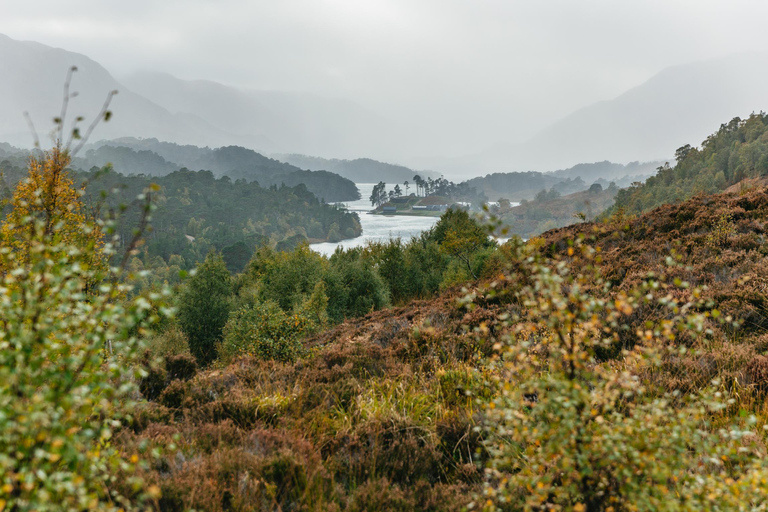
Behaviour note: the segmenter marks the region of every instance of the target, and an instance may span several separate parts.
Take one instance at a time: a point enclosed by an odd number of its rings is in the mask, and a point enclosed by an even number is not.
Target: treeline
[[[560,170],[549,173],[532,171],[528,172],[495,173],[471,179],[465,182],[470,186],[475,188],[493,200],[504,198],[516,201],[524,199],[533,199],[540,191],[554,189],[562,195],[569,194],[585,190],[595,183],[599,183],[605,189],[612,180],[619,186],[628,185],[632,182],[653,174],[660,162],[652,162],[644,163],[634,162],[624,165],[606,161],[601,162],[579,164],[567,169]]]
[[[397,182],[393,189],[387,192],[387,183],[380,181],[373,188],[369,199],[372,206],[380,206],[387,202],[404,196],[408,197],[414,195],[408,193],[412,187],[415,191],[415,195],[425,197],[434,196],[440,199],[457,201],[461,200],[479,204],[486,202],[487,197],[465,182],[457,184],[442,177],[435,179],[430,178],[424,179],[418,174],[413,177],[413,181],[405,180],[402,188]]]
[[[357,215],[320,201],[303,185],[262,187],[257,183],[242,179],[234,181],[228,177],[217,178],[209,171],[191,171],[183,169],[161,177],[125,176],[113,171],[79,173],[79,179],[88,181],[86,201],[94,211],[119,213],[121,206],[129,204],[153,182],[160,187],[151,200],[157,206],[152,216],[152,231],[148,234],[144,251],[146,262],[158,257],[168,264],[174,256],[182,269],[194,268],[212,250],[222,251],[231,271],[241,271],[257,248],[266,245],[287,251],[306,241],[338,241],[359,236],[361,229]],[[119,238],[129,241],[141,214],[138,208],[128,208],[119,218],[116,229]]]
[[[673,167],[666,165],[658,168],[656,175],[649,178],[643,183],[637,182],[628,188],[620,191],[616,199],[615,209],[620,209],[627,213],[636,214],[667,203],[677,203],[701,193],[713,193],[720,192],[746,178],[755,178],[768,174],[768,115],[761,113],[750,115],[745,121],[737,117],[722,125],[718,131],[708,137],[699,148],[686,145],[678,149],[675,155],[676,163]]]
[[[217,252],[210,253],[195,275],[183,287],[179,296],[179,325],[188,338],[191,350],[201,363],[208,364],[217,357],[226,362],[239,355],[252,355],[267,359],[290,360],[301,353],[301,337],[313,331],[396,304],[403,304],[415,298],[429,298],[442,289],[497,271],[502,267],[503,254],[487,236],[487,232],[462,210],[448,210],[432,229],[409,241],[397,239],[346,250],[339,249],[328,258],[302,245],[291,251],[280,251],[264,246],[253,255],[242,273],[230,278],[227,262]],[[229,283],[218,293],[211,293],[223,281]],[[227,314],[217,313],[223,306]]]
[[[532,201],[522,200],[518,206],[510,207],[509,202],[503,202],[497,207],[490,209],[499,216],[503,225],[508,226],[511,232],[525,238],[537,236],[546,231],[580,222],[593,220],[604,211],[613,205],[614,199],[619,189],[612,181],[605,190],[600,183],[595,183],[588,189],[566,195],[560,195],[555,188],[539,192]]]
[[[265,187],[284,184],[291,186],[303,184],[320,199],[330,203],[359,199],[360,195],[354,182],[331,172],[318,172],[303,170],[295,166],[266,157],[250,149],[237,146],[228,146],[215,149],[161,142],[155,139],[143,139],[125,138],[114,141],[106,141],[92,147],[80,158],[75,159],[72,166],[87,169],[93,166],[101,167],[110,162],[117,171],[126,174],[145,174],[155,176],[162,176],[182,168],[211,171],[217,177],[228,176],[234,180],[243,179],[249,182],[255,181]]]

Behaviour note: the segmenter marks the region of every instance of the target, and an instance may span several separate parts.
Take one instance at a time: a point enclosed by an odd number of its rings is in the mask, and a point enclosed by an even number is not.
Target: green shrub
[[[183,354],[189,354],[190,350],[187,338],[183,331],[175,324],[171,324],[163,331],[149,337],[146,342],[147,346],[150,350],[152,357],[156,359],[166,359],[173,356]]]
[[[31,192],[31,196],[18,202],[28,213],[5,219],[0,236],[0,428],[0,510],[60,510],[65,511],[133,509],[133,505],[115,489],[118,472],[126,489],[138,496],[142,483],[132,474],[137,461],[113,446],[110,439],[131,407],[140,371],[136,361],[141,347],[138,337],[156,320],[153,299],[143,296],[126,299],[131,290],[118,283],[120,275],[106,269],[107,257],[113,253],[113,246],[104,244],[98,225],[85,221],[77,191],[72,188],[65,169],[69,161],[68,152],[59,146],[39,160],[31,160],[30,168],[43,171],[31,177],[17,193]]]
[[[204,366],[211,362],[215,357],[216,353],[215,346],[221,339],[223,329],[229,315],[232,290],[231,278],[224,261],[220,254],[211,251],[204,262],[198,266],[196,274],[189,279],[183,289],[179,298],[178,321],[181,328],[188,337],[190,350],[200,364]]]
[[[712,228],[711,232],[706,237],[705,242],[708,247],[715,249],[724,248],[727,244],[729,239],[735,232],[735,226],[733,222],[733,218],[731,212],[725,212],[720,215],[716,224]]]
[[[761,457],[753,418],[729,428],[716,428],[711,422],[729,403],[717,389],[687,396],[647,388],[641,376],[657,371],[666,349],[682,332],[690,336],[705,333],[704,304],[674,300],[680,291],[652,277],[630,293],[616,293],[609,299],[599,298],[587,290],[601,290],[604,284],[594,266],[595,252],[577,243],[568,249],[569,261],[548,260],[518,245],[515,272],[508,275],[509,292],[521,308],[507,311],[509,333],[499,345],[501,353],[491,364],[499,373],[499,395],[486,406],[488,464],[485,503],[487,509],[532,510],[753,510],[764,506],[768,483],[768,467]],[[638,306],[658,303],[668,314],[639,328],[636,347],[624,351],[621,365],[597,362],[594,349],[614,343],[625,322]],[[668,356],[681,355],[676,348]]]
[[[342,252],[338,251],[330,258],[330,268],[324,276],[328,292],[328,317],[336,322],[340,322],[347,318],[358,317],[383,308],[389,304],[389,295],[387,285],[370,262],[363,257],[363,251],[358,248]]]
[[[287,314],[275,302],[267,301],[244,306],[233,313],[225,326],[223,341],[219,347],[219,356],[223,362],[228,362],[236,357],[246,355],[262,359],[271,359],[281,361],[294,361],[302,352],[301,338],[311,329],[311,324],[305,317],[298,314]]]

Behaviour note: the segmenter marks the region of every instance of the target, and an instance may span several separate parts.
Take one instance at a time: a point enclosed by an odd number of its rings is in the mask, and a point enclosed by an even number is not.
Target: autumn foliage
[[[11,210],[0,227],[0,239],[18,265],[30,263],[32,252],[43,250],[50,251],[66,247],[77,247],[76,259],[85,268],[102,272],[106,270],[106,260],[103,253],[104,239],[100,226],[87,216],[85,207],[81,199],[83,189],[76,186],[67,168],[71,160],[69,151],[58,145],[49,151],[30,157],[28,177],[17,185],[11,201]],[[31,236],[30,230],[38,230],[45,241],[44,247],[40,245],[39,237]],[[0,269],[7,266],[0,257]]]
[[[145,494],[141,481],[132,475],[144,458],[137,450],[127,454],[111,444],[112,435],[130,409],[141,369],[135,363],[142,339],[162,308],[155,297],[138,296],[127,301],[129,286],[120,283],[120,275],[106,268],[106,258],[114,252],[111,244],[105,244],[98,225],[88,220],[78,191],[66,170],[69,153],[59,147],[29,161],[29,177],[15,190],[10,213],[2,224],[0,258],[0,452],[0,510],[129,510],[160,492],[150,487]],[[115,491],[118,479],[127,492]]]

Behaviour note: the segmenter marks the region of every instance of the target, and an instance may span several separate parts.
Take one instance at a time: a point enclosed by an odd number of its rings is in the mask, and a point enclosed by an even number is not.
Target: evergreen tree
[[[181,327],[188,338],[191,351],[201,365],[209,364],[216,356],[216,344],[221,340],[223,328],[227,321],[230,310],[230,299],[233,292],[231,278],[223,258],[219,253],[211,252],[197,269],[197,273],[189,279],[182,291],[179,301],[178,319]]]

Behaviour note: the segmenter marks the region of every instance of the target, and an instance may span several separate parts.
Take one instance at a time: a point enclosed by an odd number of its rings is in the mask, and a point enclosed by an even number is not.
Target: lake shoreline
[[[442,212],[432,211],[421,212],[409,210],[384,213],[373,208],[368,199],[361,199],[357,201],[338,205],[348,210],[358,214],[362,230],[361,236],[334,243],[326,242],[310,244],[311,249],[322,254],[329,256],[339,247],[345,250],[363,246],[370,242],[377,243],[385,242],[391,239],[398,238],[406,240],[419,235],[424,231],[431,229],[438,220]],[[362,197],[368,197],[376,185],[375,183],[362,183],[357,185]]]

